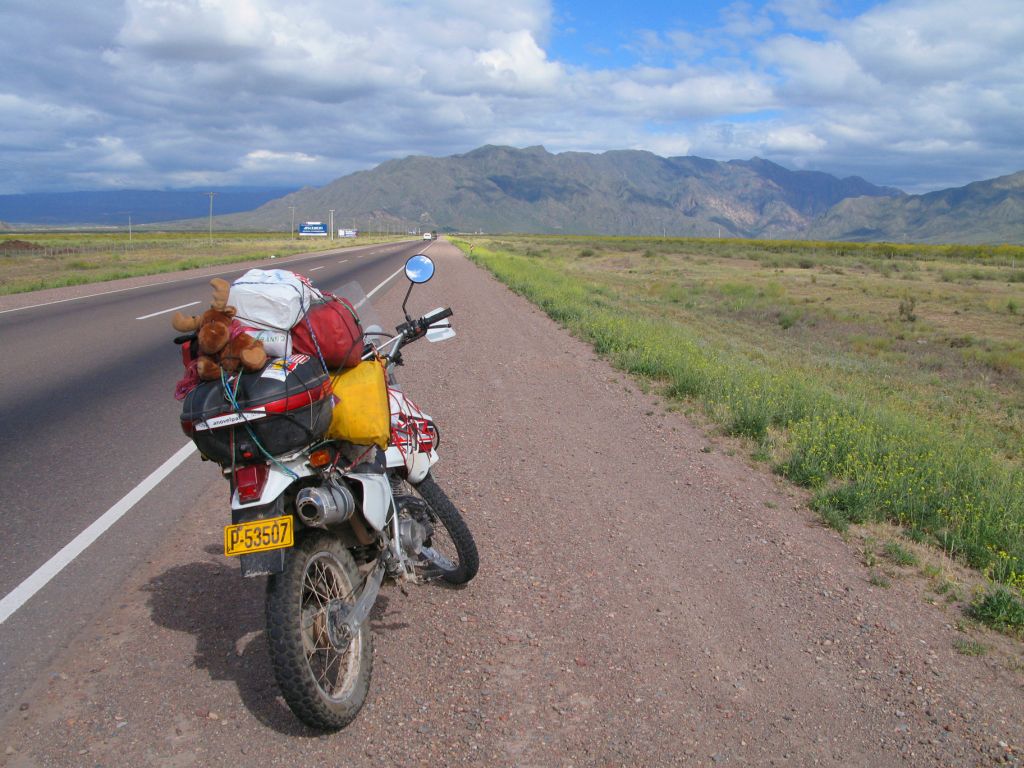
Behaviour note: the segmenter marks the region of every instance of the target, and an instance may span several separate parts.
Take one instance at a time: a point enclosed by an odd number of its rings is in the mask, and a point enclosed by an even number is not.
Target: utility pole
[[[291,231],[290,235],[291,239],[294,239],[295,225],[295,214],[296,206],[289,206],[291,213]]]
[[[204,193],[209,196],[209,242],[212,247],[212,227],[213,205],[213,200],[215,192]]]
[[[330,218],[331,238],[332,242],[335,238],[334,221],[334,214],[336,209],[330,209]]]
[[[128,220],[129,242],[129,248],[131,248],[132,240],[132,227],[131,216],[129,213]]]

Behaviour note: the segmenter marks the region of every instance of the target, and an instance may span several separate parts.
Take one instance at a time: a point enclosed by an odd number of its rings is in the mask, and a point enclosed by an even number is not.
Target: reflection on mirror
[[[408,279],[415,284],[421,284],[430,280],[434,273],[434,265],[431,259],[427,256],[423,254],[418,254],[409,258],[405,266],[405,272]]]

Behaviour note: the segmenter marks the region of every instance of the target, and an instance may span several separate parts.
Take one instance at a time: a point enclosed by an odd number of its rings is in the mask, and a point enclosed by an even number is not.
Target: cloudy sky
[[[339,176],[408,154],[450,155],[486,144],[543,145],[551,152],[642,148],[664,156],[693,155],[723,160],[761,156],[791,168],[823,170],[921,193],[1024,169],[1024,7],[1021,0],[777,0],[724,3],[671,0],[95,0],[1,0],[0,5],[0,193],[219,185],[322,185]]]

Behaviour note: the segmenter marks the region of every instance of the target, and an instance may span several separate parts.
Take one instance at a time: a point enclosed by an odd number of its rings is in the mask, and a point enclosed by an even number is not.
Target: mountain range
[[[376,168],[342,177],[323,187],[303,189],[251,211],[221,218],[228,228],[278,228],[294,214],[298,221],[325,220],[334,208],[336,226],[373,229],[594,234],[988,243],[1024,243],[1024,172],[925,195],[909,195],[895,188],[877,186],[856,176],[841,179],[818,171],[793,171],[761,158],[723,162],[696,157],[663,157],[640,150],[617,150],[596,154],[579,152],[549,153],[542,147],[517,148],[488,145],[464,154],[442,157],[412,156],[383,163]]]
[[[553,154],[539,146],[523,148],[487,145],[469,152],[445,157],[412,156],[385,162],[372,169],[344,176],[322,187],[308,187],[254,203],[251,210],[226,208],[227,196],[216,198],[215,229],[288,231],[302,221],[328,221],[333,208],[335,227],[394,231],[499,232],[853,240],[966,243],[1024,243],[1024,172],[921,195],[910,195],[896,188],[877,186],[857,176],[842,179],[819,171],[792,171],[765,159],[719,161],[695,157],[663,157],[641,150],[613,150],[602,153],[568,152]],[[188,190],[194,218],[168,223],[162,215],[159,228],[206,229],[206,198]],[[0,219],[21,220],[6,213],[0,196]]]

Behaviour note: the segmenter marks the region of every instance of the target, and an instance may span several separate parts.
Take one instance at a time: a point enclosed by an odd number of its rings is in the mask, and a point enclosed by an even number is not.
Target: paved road
[[[93,295],[60,301],[61,291],[39,293],[40,305],[6,310],[0,301],[0,355],[6,367],[0,381],[0,489],[4,503],[0,515],[0,600],[6,600],[8,610],[0,610],[0,700],[4,707],[18,704],[20,694],[131,571],[147,560],[158,545],[175,538],[174,527],[209,487],[222,482],[194,451],[97,540],[6,618],[17,597],[32,592],[26,582],[41,567],[189,443],[178,427],[179,404],[173,399],[173,388],[182,371],[169,322],[170,309],[198,302],[182,311],[197,314],[209,305],[213,275],[232,280],[255,263],[228,269],[152,277],[145,286],[110,283],[93,285]],[[353,248],[286,259],[273,264],[303,272],[322,288],[333,290],[355,279],[368,291],[398,271],[408,255],[429,250],[432,244],[409,242]]]

